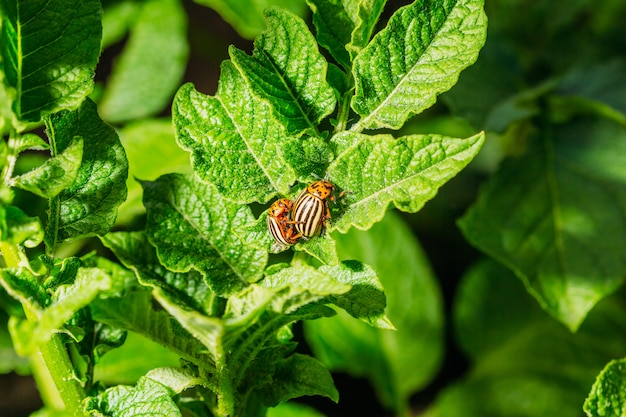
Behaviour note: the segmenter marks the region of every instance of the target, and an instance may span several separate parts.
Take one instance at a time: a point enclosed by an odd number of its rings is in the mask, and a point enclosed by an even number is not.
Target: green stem
[[[217,408],[216,413],[216,417],[231,417],[235,415],[234,393],[233,392],[232,383],[229,372],[225,369],[218,369],[219,375],[218,380],[219,388]]]
[[[74,416],[84,416],[85,414],[82,409],[82,404],[85,394],[83,387],[74,375],[73,366],[64,344],[59,335],[53,335],[49,341],[40,345],[35,353],[30,357],[32,370],[44,403],[53,410],[66,410]],[[24,267],[23,258],[20,248],[7,242],[0,242],[0,247],[7,267],[12,268]],[[28,322],[39,322],[37,311],[27,304],[22,304]]]

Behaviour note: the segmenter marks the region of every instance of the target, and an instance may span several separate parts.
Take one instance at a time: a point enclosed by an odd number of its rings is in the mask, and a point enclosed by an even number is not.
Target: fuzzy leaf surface
[[[95,104],[87,98],[78,110],[55,113],[46,120],[47,133],[57,153],[63,153],[72,143],[76,136],[83,138],[83,158],[75,180],[72,185],[59,193],[51,203],[50,217],[46,230],[46,243],[52,248],[58,243],[90,236],[106,234],[115,222],[118,207],[126,197],[127,191],[125,183],[128,171],[128,164],[124,150],[114,129],[100,120]]]
[[[150,0],[143,3],[134,19],[129,38],[123,52],[116,62],[99,107],[102,116],[105,120],[116,123],[141,118],[160,112],[168,105],[180,82],[185,70],[188,54],[187,29],[185,12],[180,0]]]
[[[626,245],[626,192],[626,176],[622,168],[626,163],[626,129],[611,121],[599,119],[576,122],[557,129],[553,138],[534,138],[526,155],[506,161],[498,172],[483,188],[476,202],[459,222],[461,229],[471,243],[512,269],[524,283],[543,308],[574,331],[597,302],[623,284],[626,273],[626,259],[623,249]]]
[[[191,84],[182,85],[173,104],[173,117],[177,141],[182,148],[191,152],[192,167],[200,178],[216,186],[220,193],[231,200],[246,203],[256,201],[265,202],[278,192],[285,195],[295,180],[295,174],[281,155],[281,148],[284,144],[285,136],[283,127],[273,119],[268,105],[252,95],[238,71],[229,61],[222,63],[221,77],[216,95],[212,97],[197,92]]]
[[[86,408],[92,413],[114,417],[143,416],[149,417],[168,416],[174,417],[183,416],[172,397],[174,394],[169,388],[147,377],[141,377],[135,387],[120,385],[112,387],[95,397],[90,398]]]
[[[434,104],[437,95],[451,88],[456,82],[461,71],[475,61],[486,37],[487,22],[482,0],[416,0],[411,4],[396,11],[389,22],[355,58],[353,70],[356,86],[352,107],[361,117],[352,130],[386,128],[399,129],[409,117],[420,112]]]
[[[331,113],[334,109],[336,101],[333,90],[326,80],[327,63],[319,51],[315,39],[302,19],[288,12],[278,8],[270,8],[265,13],[267,21],[267,29],[255,41],[255,48],[251,56],[233,47],[229,50],[232,61],[239,70],[254,94],[265,99],[271,106],[273,115],[287,130],[287,134],[299,136],[307,131],[315,136],[316,128],[320,120]]]
[[[223,197],[213,186],[202,183],[196,177],[177,174],[168,174],[152,182],[144,182],[144,202],[147,212],[147,222],[146,231],[149,240],[157,249],[159,260],[169,269],[176,272],[188,272],[193,268],[202,273],[213,291],[221,295],[234,293],[260,278],[267,261],[267,252],[248,246],[234,231],[253,221],[252,213],[248,207],[230,202]]]
[[[345,232],[352,226],[362,229],[367,229],[384,216],[387,207],[391,202],[398,209],[408,212],[415,212],[422,208],[425,203],[436,195],[438,189],[466,166],[479,151],[484,141],[484,132],[466,139],[459,139],[436,135],[416,135],[406,136],[396,139],[389,135],[370,136],[347,132],[333,138],[339,152],[336,160],[329,166],[328,173],[331,179],[337,179],[337,184],[341,189],[350,192],[339,201],[343,206],[337,219],[330,228]]]
[[[63,152],[56,156],[49,159],[42,165],[31,171],[16,178],[15,181],[16,186],[29,191],[44,198],[52,198],[58,195],[63,189],[68,188],[72,185],[76,179],[82,160],[83,152],[83,140],[76,136]]]
[[[100,2],[96,0],[58,0],[48,1],[36,0],[25,2],[10,0],[1,0],[0,7],[2,18],[2,28],[0,46],[1,59],[5,77],[5,82],[15,90],[13,110],[19,120],[36,122],[41,120],[43,116],[65,109],[76,108],[93,88],[93,77],[100,51],[100,42],[102,29],[100,19],[102,12]]]
[[[626,359],[612,360],[598,376],[584,404],[584,409],[589,417],[621,416],[626,414]]]

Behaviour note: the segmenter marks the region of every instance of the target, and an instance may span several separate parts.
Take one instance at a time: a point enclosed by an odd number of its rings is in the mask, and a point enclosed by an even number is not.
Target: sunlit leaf
[[[459,73],[477,59],[478,53],[485,42],[487,21],[484,13],[482,1],[470,0],[416,0],[411,4],[396,11],[385,28],[375,35],[373,39],[355,58],[353,70],[356,84],[355,94],[352,101],[352,108],[362,117],[352,129],[358,131],[385,127],[399,129],[409,117],[420,112],[434,104],[437,95],[447,90],[456,83]]]
[[[299,136],[305,132],[315,135],[319,121],[333,111],[336,99],[332,88],[326,81],[327,63],[319,51],[314,38],[303,20],[292,14],[277,8],[272,8],[265,11],[268,27],[255,41],[255,46],[252,57],[233,47],[229,50],[233,64],[238,68],[254,94],[264,98],[271,106],[273,116],[286,127],[287,133]]]
[[[2,12],[2,35],[0,45],[5,82],[15,89],[13,109],[18,118],[23,121],[39,121],[44,116],[60,110],[76,108],[93,88],[93,76],[100,52],[101,26],[100,19],[102,11],[99,0],[61,0],[45,1],[37,0],[26,2],[11,0],[1,0],[0,5]]]
[[[458,139],[435,135],[413,135],[395,139],[389,135],[369,136],[348,132],[333,138],[339,150],[338,158],[329,166],[328,174],[347,194],[341,199],[338,220],[334,220],[331,228],[344,232],[353,226],[365,230],[383,217],[390,202],[401,211],[415,212],[436,195],[438,189],[467,165],[478,152],[484,140],[484,134],[478,134],[466,139]]]

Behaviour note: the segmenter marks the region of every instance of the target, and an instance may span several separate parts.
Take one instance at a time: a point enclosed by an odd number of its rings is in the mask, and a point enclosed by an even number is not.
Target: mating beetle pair
[[[319,232],[323,233],[326,227],[326,223],[330,221],[331,215],[328,201],[335,201],[335,193],[336,186],[326,179],[322,179],[314,182],[301,192],[294,203],[284,197],[274,202],[268,211],[267,222],[270,233],[278,244],[282,246],[288,246],[297,243],[300,238],[308,239]],[[342,192],[339,197],[343,196],[346,192]]]

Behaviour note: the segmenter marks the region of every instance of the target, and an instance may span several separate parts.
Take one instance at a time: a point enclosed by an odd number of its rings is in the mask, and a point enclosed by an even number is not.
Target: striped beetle
[[[336,198],[334,194],[336,186],[325,178],[311,183],[297,198],[294,203],[292,217],[295,227],[300,234],[305,238],[314,236],[319,232],[324,233],[326,227],[326,223],[330,221],[331,215],[328,200],[335,201]],[[345,193],[343,190],[338,197],[342,197]]]
[[[267,223],[270,233],[278,245],[277,250],[295,244],[302,236],[302,234],[297,232],[295,226],[296,222],[290,219],[290,215],[293,205],[292,201],[285,198],[282,198],[275,201],[269,208],[267,216]]]

